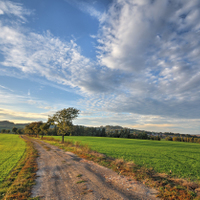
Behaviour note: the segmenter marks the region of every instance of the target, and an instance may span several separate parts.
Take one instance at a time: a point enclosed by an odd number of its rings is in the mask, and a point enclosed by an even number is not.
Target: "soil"
[[[132,200],[137,199],[150,200],[159,199],[156,198],[157,190],[149,188],[141,183],[130,178],[118,175],[118,174],[110,169],[101,166],[91,161],[80,158],[74,154],[70,152],[66,152],[62,150],[55,146],[46,143],[42,141],[33,140],[35,146],[39,153],[39,157],[37,158],[38,168],[37,174],[36,183],[32,190],[32,197],[39,197],[40,199],[53,200],[63,200],[68,199],[73,200],[77,199],[86,200]]]

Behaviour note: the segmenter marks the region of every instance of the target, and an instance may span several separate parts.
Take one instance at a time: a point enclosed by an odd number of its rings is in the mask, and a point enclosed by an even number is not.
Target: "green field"
[[[4,134],[0,134],[0,183],[7,177],[9,173],[16,165],[25,152],[26,144],[22,139],[20,139],[18,135]]]
[[[190,178],[193,180],[200,180],[200,144],[179,142],[161,141],[142,140],[132,139],[108,138],[95,137],[79,136],[66,136],[64,140],[71,139],[75,141],[79,140],[83,142],[88,144],[94,150],[112,157],[117,158],[123,158],[128,161],[133,161],[137,164],[141,166],[152,167],[155,171],[169,173],[171,169],[171,173],[177,177]],[[55,138],[62,138],[59,136],[55,136]]]

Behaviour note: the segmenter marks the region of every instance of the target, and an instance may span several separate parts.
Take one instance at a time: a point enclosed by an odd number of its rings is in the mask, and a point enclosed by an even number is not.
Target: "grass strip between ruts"
[[[34,147],[32,142],[27,137],[23,137],[23,138],[27,144],[26,150],[23,156],[20,160],[17,165],[11,172],[9,175],[0,186],[0,199],[7,200],[14,199],[21,200],[25,199],[24,200],[29,198],[31,194],[31,189],[32,187],[35,183],[35,179],[36,175],[37,167],[36,159],[38,156],[37,150]]]
[[[87,144],[82,144],[79,142],[74,142],[71,140],[67,140],[63,145],[60,141],[50,137],[44,137],[43,140],[44,141],[56,146],[66,151],[70,151],[76,154],[80,157],[93,161],[99,164],[112,169],[117,172],[121,175],[127,176],[139,181],[150,187],[156,188],[159,192],[157,196],[162,199],[168,199],[172,200],[176,199],[183,200],[200,200],[200,195],[197,194],[196,189],[200,187],[199,183],[189,182],[183,179],[177,179],[166,174],[160,174],[151,169],[139,166],[133,163],[124,161],[123,159],[115,159],[91,150]]]

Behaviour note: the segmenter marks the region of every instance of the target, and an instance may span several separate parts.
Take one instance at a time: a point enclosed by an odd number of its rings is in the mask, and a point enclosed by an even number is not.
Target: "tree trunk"
[[[64,135],[62,135],[62,143],[64,143]]]
[[[40,139],[43,139],[43,135],[42,133],[42,138]]]

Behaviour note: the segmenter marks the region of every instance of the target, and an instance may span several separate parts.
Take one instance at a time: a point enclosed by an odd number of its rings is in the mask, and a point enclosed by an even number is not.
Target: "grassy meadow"
[[[18,135],[6,134],[0,134],[0,185],[6,177],[7,177],[10,172],[17,164],[20,159],[23,155],[25,151],[26,147],[26,143],[21,139],[20,139]]]
[[[86,143],[94,150],[112,157],[117,158],[122,158],[128,161],[134,161],[135,164],[142,166],[148,167],[148,168],[152,167],[156,171],[162,173],[170,173],[178,177],[184,178],[188,178],[192,180],[200,180],[200,144],[179,142],[161,141],[142,140],[132,139],[110,138],[95,137],[79,136],[66,136],[64,140],[82,141],[82,143]],[[62,138],[59,136],[54,136],[55,139]]]

